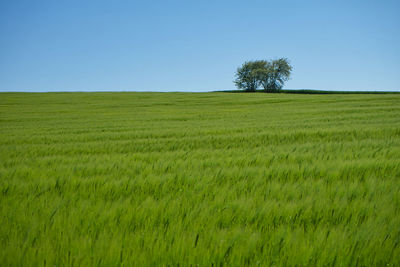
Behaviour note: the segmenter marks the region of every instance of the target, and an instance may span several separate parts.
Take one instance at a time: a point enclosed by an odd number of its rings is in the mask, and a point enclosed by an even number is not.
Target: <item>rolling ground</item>
[[[152,265],[230,265],[397,265],[400,257],[400,95],[339,95],[190,93],[0,93],[0,260],[1,266],[14,265],[80,265],[84,266],[103,265],[145,266]]]

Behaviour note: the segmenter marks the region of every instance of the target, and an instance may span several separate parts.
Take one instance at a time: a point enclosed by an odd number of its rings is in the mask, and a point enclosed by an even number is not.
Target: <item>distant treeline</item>
[[[327,91],[323,90],[303,89],[294,89],[292,90],[288,89],[284,89],[286,90],[281,90],[275,93],[299,94],[400,94],[400,91]],[[266,93],[265,90],[257,90],[254,92],[245,91],[231,90],[223,90],[219,91],[214,91],[216,92],[237,93]]]

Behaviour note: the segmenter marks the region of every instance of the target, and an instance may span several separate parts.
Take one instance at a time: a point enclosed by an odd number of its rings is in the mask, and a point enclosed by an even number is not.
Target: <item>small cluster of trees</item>
[[[285,58],[280,58],[280,59],[269,61],[265,60],[247,61],[240,67],[237,70],[235,83],[238,89],[243,89],[246,91],[256,91],[260,86],[267,92],[277,92],[283,88],[284,82],[288,80],[293,67],[289,63],[289,61]]]

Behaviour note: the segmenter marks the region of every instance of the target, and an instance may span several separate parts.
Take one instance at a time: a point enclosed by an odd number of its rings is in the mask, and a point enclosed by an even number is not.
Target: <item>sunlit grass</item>
[[[0,260],[1,266],[14,265],[126,265],[246,265],[397,265],[400,257],[400,95],[314,95],[195,93],[55,93],[41,94],[1,93],[0,100]]]

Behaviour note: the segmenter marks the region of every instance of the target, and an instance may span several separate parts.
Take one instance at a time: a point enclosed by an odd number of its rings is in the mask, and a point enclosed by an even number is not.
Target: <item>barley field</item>
[[[296,265],[357,266],[394,266],[400,263],[400,94],[368,95],[237,94],[229,93],[0,93],[0,266],[7,266],[291,266]]]

